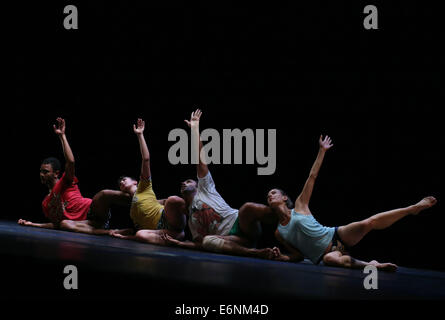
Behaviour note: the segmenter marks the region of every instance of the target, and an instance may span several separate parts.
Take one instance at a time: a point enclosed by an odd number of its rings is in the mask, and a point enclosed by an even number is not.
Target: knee
[[[202,243],[203,248],[209,251],[216,252],[221,252],[223,249],[225,240],[224,239],[217,236],[212,235],[208,235],[203,238]]]
[[[171,209],[176,212],[182,214],[186,214],[186,212],[185,208],[186,208],[184,199],[180,198],[182,197],[175,196],[172,196],[168,197],[165,203],[165,207],[168,208],[169,213]]]
[[[260,210],[264,207],[263,205],[251,202],[246,202],[248,203],[243,204],[239,210],[239,217],[244,220],[244,219],[248,219],[250,220],[254,218],[256,216],[261,216],[264,212]]]
[[[145,240],[146,236],[146,232],[144,230],[140,230],[136,232],[135,235],[136,240],[142,241]]]
[[[99,198],[106,198],[111,196],[114,195],[115,191],[116,190],[105,189],[100,191],[95,195]]]
[[[145,232],[144,230],[140,230],[136,232],[135,235],[136,237],[140,238],[144,236]]]
[[[246,212],[250,211],[255,210],[255,209],[258,205],[256,203],[250,202],[245,202],[247,203],[243,204],[239,210],[241,212]]]
[[[171,196],[167,198],[166,203],[167,204],[176,206],[180,206],[186,203],[185,202],[181,197],[175,196]]]
[[[345,256],[342,256],[340,252],[339,251],[335,251],[325,255],[324,254],[323,261],[326,265],[337,266],[341,266],[343,262]]]
[[[106,195],[108,190],[102,190],[95,194],[94,198],[93,196],[93,201],[96,202],[99,200],[103,199]]]

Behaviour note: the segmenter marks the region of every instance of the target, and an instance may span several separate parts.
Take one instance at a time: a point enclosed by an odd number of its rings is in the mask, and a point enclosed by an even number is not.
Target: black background
[[[352,252],[358,259],[390,261],[403,266],[445,270],[445,261],[441,258],[444,221],[442,210],[443,142],[442,97],[444,53],[441,44],[443,35],[439,9],[432,3],[407,1],[373,2],[379,10],[379,30],[365,30],[363,24],[365,3],[355,1],[242,3],[235,1],[180,2],[176,1],[133,3],[63,1],[57,4],[41,3],[17,8],[11,47],[14,57],[14,101],[3,110],[4,172],[8,178],[6,201],[13,206],[1,214],[7,219],[25,218],[44,222],[41,202],[47,191],[38,178],[41,159],[50,156],[63,157],[60,143],[52,128],[58,115],[67,119],[67,135],[76,159],[76,172],[83,196],[90,197],[103,188],[117,189],[116,180],[122,173],[138,177],[140,170],[140,152],[132,127],[139,116],[147,122],[145,135],[150,151],[155,193],[161,198],[179,193],[179,182],[196,174],[194,165],[169,165],[167,154],[173,143],[167,140],[169,130],[186,127],[184,121],[197,106],[203,110],[201,129],[250,128],[277,129],[277,169],[272,176],[257,176],[257,165],[212,165],[210,169],[220,193],[231,206],[237,208],[247,201],[264,203],[268,189],[279,186],[295,198],[303,185],[317,152],[319,134],[329,134],[335,144],[325,158],[310,205],[314,215],[323,225],[336,226],[363,219],[375,213],[416,203],[424,196],[433,195],[440,201],[435,207],[415,217],[407,217],[386,230],[371,232]],[[63,8],[69,4],[75,4],[79,11],[79,30],[65,30]],[[115,226],[129,224],[126,210],[117,210],[113,217]]]

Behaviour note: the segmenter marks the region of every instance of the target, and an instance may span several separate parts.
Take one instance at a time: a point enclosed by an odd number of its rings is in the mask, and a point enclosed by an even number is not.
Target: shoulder
[[[214,185],[214,181],[212,176],[210,173],[210,171],[208,171],[208,172],[205,176],[201,177],[198,176],[198,188],[201,187],[205,187],[212,186]]]
[[[212,176],[210,172],[211,171],[207,171],[207,172],[204,176],[200,177],[198,174],[197,177],[198,181],[213,180]]]
[[[77,177],[75,176],[74,176],[70,179],[64,172],[58,182],[59,183],[63,184],[67,186],[74,185],[78,184],[79,181]]]
[[[148,187],[151,187],[152,183],[151,177],[149,178],[140,177],[138,184],[138,189],[144,189]]]

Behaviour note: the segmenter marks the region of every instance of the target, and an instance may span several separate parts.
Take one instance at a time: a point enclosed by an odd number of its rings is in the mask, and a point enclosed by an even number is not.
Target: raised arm
[[[322,134],[319,139],[319,150],[315,161],[311,169],[309,176],[306,181],[302,191],[296,200],[295,205],[295,210],[299,210],[303,212],[309,211],[308,205],[311,197],[315,181],[317,177],[325,155],[326,151],[333,146],[331,138],[327,136],[323,139]]]
[[[65,130],[66,126],[65,124],[65,120],[59,117],[55,120],[57,120],[57,126],[53,124],[54,131],[59,137],[61,142],[64,155],[65,159],[65,178],[68,183],[72,182],[75,176],[75,159],[65,134]]]
[[[203,146],[202,142],[200,138],[199,123],[202,113],[200,109],[198,109],[194,112],[192,112],[190,121],[186,120],[184,120],[191,129],[193,138],[198,140],[196,145],[199,145],[199,162],[197,166],[197,174],[199,178],[202,178],[206,176],[208,172],[208,168],[206,163],[202,161],[201,156],[201,151]]]
[[[141,172],[141,178],[148,179],[151,177],[150,166],[150,156],[148,148],[143,134],[145,127],[145,123],[142,119],[138,119],[137,124],[138,125],[133,125],[133,127],[134,131],[137,136],[139,142],[142,159]]]

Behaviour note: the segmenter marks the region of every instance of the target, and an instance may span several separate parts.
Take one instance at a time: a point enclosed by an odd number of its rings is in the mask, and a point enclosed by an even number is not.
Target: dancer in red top
[[[60,229],[91,234],[109,234],[108,225],[109,225],[110,213],[109,209],[112,204],[120,204],[125,205],[129,204],[131,200],[129,195],[120,191],[108,190],[103,190],[96,194],[92,199],[83,197],[78,186],[78,180],[75,176],[75,162],[73,154],[65,134],[65,120],[61,118],[57,118],[58,125],[53,125],[54,131],[58,136],[61,142],[66,162],[65,167],[65,171],[60,179],[59,178],[61,167],[59,160],[55,158],[48,158],[43,161],[40,168],[40,181],[47,186],[49,190],[49,194],[45,197],[42,203],[42,208],[45,215],[49,220],[49,223],[35,223],[21,219],[17,220],[19,224],[29,226],[54,229]]]

